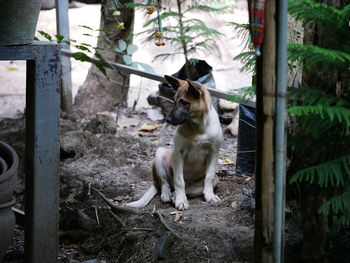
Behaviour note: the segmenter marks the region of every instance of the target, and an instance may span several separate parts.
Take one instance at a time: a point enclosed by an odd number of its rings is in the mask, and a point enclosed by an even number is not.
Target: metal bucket
[[[39,15],[41,4],[41,0],[0,0],[0,45],[14,45],[29,44],[33,42],[35,32]]]

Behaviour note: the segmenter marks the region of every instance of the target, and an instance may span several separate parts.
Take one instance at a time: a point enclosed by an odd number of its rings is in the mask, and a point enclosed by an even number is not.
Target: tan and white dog
[[[219,149],[223,138],[222,131],[217,113],[212,105],[210,93],[200,83],[188,80],[186,81],[165,75],[166,79],[176,91],[174,98],[174,107],[165,120],[174,125],[179,125],[176,130],[174,138],[174,149],[161,147],[157,149],[153,166],[153,184],[141,198],[137,201],[126,204],[126,206],[140,208],[146,206],[155,195],[160,192],[162,202],[168,202],[173,201],[177,209],[183,210],[189,208],[187,197],[198,196],[203,194],[206,201],[211,203],[220,201],[219,197],[214,194],[214,189],[218,181],[216,174],[216,166],[218,159]],[[173,194],[172,189],[176,189]]]

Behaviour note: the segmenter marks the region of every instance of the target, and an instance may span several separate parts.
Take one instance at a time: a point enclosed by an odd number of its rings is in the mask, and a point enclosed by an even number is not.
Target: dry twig
[[[167,230],[171,232],[174,236],[181,240],[183,239],[168,225],[164,218],[159,210],[156,213],[158,216],[161,222]]]
[[[98,225],[100,225],[99,216],[98,214],[98,210],[96,206],[94,206],[96,219]]]
[[[108,210],[109,212],[118,223],[120,225],[123,227],[125,227],[125,223],[111,210]]]

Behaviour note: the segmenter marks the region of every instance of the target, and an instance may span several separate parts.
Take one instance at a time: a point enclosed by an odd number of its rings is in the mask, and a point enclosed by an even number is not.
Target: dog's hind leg
[[[171,188],[169,183],[169,179],[172,179],[172,175],[171,160],[172,149],[161,147],[157,149],[157,150],[153,167],[153,178],[155,182],[158,180],[160,182],[156,183],[160,189],[161,189],[161,200],[164,204],[171,201]]]

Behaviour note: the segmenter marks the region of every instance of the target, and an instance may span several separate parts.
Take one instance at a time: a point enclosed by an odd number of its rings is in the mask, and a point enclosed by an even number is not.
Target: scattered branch
[[[111,210],[108,210],[108,212],[112,215],[115,220],[116,218],[116,220],[120,226],[125,227],[125,223]]]
[[[174,236],[181,240],[183,239],[168,225],[164,218],[159,210],[156,213],[158,216],[161,222],[167,230],[171,232]]]

